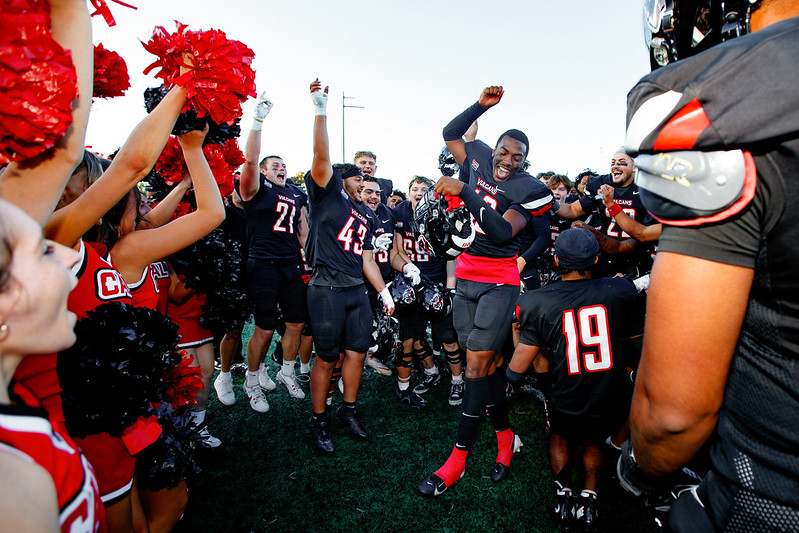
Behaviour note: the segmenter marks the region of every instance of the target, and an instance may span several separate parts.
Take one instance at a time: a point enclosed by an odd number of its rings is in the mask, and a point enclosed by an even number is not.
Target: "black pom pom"
[[[140,417],[147,415],[150,403],[163,401],[165,390],[161,378],[165,370],[179,363],[181,358],[176,352],[178,340],[177,327],[157,311],[120,302],[110,302],[99,306],[78,322],[75,328],[77,342],[70,348],[58,354],[57,371],[62,391],[62,398],[67,428],[72,437],[82,438],[88,435],[105,432],[117,437]]]
[[[158,440],[136,455],[136,473],[138,487],[153,491],[174,488],[182,480],[198,474],[201,470],[195,458],[195,454],[199,444],[198,431],[202,428],[195,425],[190,410],[183,408],[176,411],[169,403],[163,403],[151,412],[157,417],[162,429],[162,433]]]
[[[204,129],[206,123],[209,127],[209,130],[204,141],[203,145],[214,144],[223,144],[228,140],[237,138],[241,135],[240,118],[237,118],[232,125],[222,124],[217,124],[208,116],[201,118],[197,118],[197,112],[190,108],[183,111],[179,116],[172,131],[173,135],[180,135],[189,131],[200,130]],[[151,113],[169,91],[163,86],[145,89],[144,96],[145,107],[148,113]]]
[[[206,303],[202,307],[203,314],[200,318],[200,325],[216,334],[223,334],[234,329],[242,328],[251,313],[252,307],[245,293],[246,286],[242,269],[242,256],[239,243],[228,238],[222,229],[216,229],[208,235],[175,255],[173,259],[173,265],[178,273],[182,275],[187,287],[207,295]]]

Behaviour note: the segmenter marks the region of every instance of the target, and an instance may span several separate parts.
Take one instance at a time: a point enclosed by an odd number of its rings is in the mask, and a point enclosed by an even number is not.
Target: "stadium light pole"
[[[347,97],[342,90],[342,162],[346,162],[345,137],[345,112],[346,108],[363,108],[366,106],[347,105],[346,100],[349,99],[353,99],[356,97]]]

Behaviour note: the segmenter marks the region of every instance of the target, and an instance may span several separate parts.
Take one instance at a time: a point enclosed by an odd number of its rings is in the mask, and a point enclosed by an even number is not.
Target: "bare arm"
[[[0,478],[5,481],[0,489],[0,513],[3,517],[3,530],[27,533],[49,532],[56,533],[60,530],[58,522],[58,502],[53,480],[45,469],[34,463],[12,453],[0,451]]]
[[[406,264],[412,262],[405,252],[403,245],[403,238],[400,232],[395,232],[393,245],[390,254],[390,263],[393,270],[400,272],[402,272],[402,267]]]
[[[578,218],[586,214],[581,205],[579,201],[574,202],[569,204],[562,203],[559,208],[556,212],[557,216],[564,219],[571,220]]]
[[[618,207],[613,207],[617,205],[614,199],[614,195],[615,189],[609,185],[605,184],[600,187],[599,191],[603,196],[603,202],[606,208],[612,213],[617,210],[619,211],[612,215],[617,224],[622,230],[635,239],[641,242],[657,241],[660,237],[662,226],[660,223],[647,226],[639,223]]]
[[[178,206],[188,190],[190,190],[192,183],[191,175],[187,173],[183,180],[179,183],[168,193],[166,197],[153,208],[140,223],[141,226],[136,229],[150,229],[162,226],[169,222]]]
[[[318,186],[325,189],[333,174],[333,169],[329,154],[329,140],[327,131],[326,116],[326,105],[328,90],[326,86],[322,92],[322,85],[317,78],[310,86],[312,100],[316,110],[314,121],[313,144],[313,160],[311,170],[311,177]]]
[[[655,475],[663,475],[681,468],[701,447],[715,429],[729,368],[746,310],[753,277],[753,270],[661,251],[653,268],[648,296],[646,327],[642,359],[637,373],[631,415],[631,430],[636,460],[644,471]],[[701,294],[701,298],[692,299],[690,318],[685,315],[686,295]]]
[[[537,357],[540,351],[538,346],[527,345],[520,342],[517,344],[512,357],[508,365],[508,369],[518,374],[524,374],[529,368]]]
[[[187,166],[192,177],[197,205],[197,210],[158,228],[131,232],[118,241],[111,251],[113,263],[126,280],[137,280],[146,266],[155,261],[161,260],[195,242],[215,229],[225,218],[224,206],[218,188],[202,150],[202,143],[208,128],[201,132],[197,131],[189,132],[179,137]]]
[[[298,226],[298,239],[300,244],[303,249],[305,249],[307,239],[309,231],[308,214],[307,206],[303,206],[300,212],[300,216]]]
[[[73,247],[83,235],[110,209],[142,179],[146,177],[163,149],[178,116],[186,100],[186,90],[181,87],[174,87],[151,113],[137,125],[109,167],[98,180],[73,202],[54,213],[45,229],[47,237],[66,246]]]
[[[594,234],[599,244],[602,251],[609,254],[620,254],[632,251],[636,248],[638,242],[634,239],[627,239],[621,240],[610,237],[600,232],[596,228],[581,221],[577,220],[572,223],[572,228],[582,228],[587,230]]]
[[[40,224],[44,226],[58,203],[65,185],[82,158],[93,87],[93,53],[92,34],[89,14],[85,0],[50,0],[51,31],[54,38],[64,49],[70,52],[77,74],[79,96],[72,102],[72,123],[63,137],[56,142],[54,147],[36,157],[20,162],[11,162],[0,177],[0,197],[7,199],[20,207]]]
[[[244,154],[245,156],[245,163],[242,168],[240,179],[240,188],[239,192],[243,201],[248,201],[253,198],[260,188],[260,177],[259,162],[261,147],[261,133],[263,121],[268,114],[273,104],[266,98],[265,93],[261,93],[256,103],[253,124],[247,138]]]

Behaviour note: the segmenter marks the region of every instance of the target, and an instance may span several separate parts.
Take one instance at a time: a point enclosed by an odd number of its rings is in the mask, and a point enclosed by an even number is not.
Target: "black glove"
[[[636,462],[632,448],[631,440],[627,440],[622,447],[622,451],[617,463],[617,473],[620,484],[626,491],[643,500],[646,507],[662,510],[667,509],[675,499],[672,489],[677,481],[677,474],[671,474],[661,477],[653,476],[644,472]]]

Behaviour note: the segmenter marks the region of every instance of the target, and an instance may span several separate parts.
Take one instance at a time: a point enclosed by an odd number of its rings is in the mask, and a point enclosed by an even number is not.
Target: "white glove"
[[[402,268],[402,273],[410,280],[411,284],[415,286],[420,283],[421,279],[420,275],[420,271],[418,267],[412,263],[406,263]]]
[[[252,130],[261,131],[263,121],[270,111],[273,105],[273,103],[266,98],[266,93],[264,90],[257,99],[254,115]]]
[[[391,246],[394,238],[393,233],[384,233],[377,237],[373,238],[373,248],[379,251],[384,251],[388,250]]]
[[[633,280],[633,282],[637,291],[641,292],[648,289],[650,281],[650,273],[640,277]]]
[[[385,308],[387,308],[389,312],[393,310],[395,306],[394,302],[391,296],[388,287],[379,292],[379,296]]]
[[[328,90],[326,86],[324,90],[318,90],[311,93],[311,97],[315,110],[315,116],[326,115],[326,108],[328,97]]]

